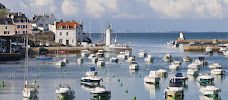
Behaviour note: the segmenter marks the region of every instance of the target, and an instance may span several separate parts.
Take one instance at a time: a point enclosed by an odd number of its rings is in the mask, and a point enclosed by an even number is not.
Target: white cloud
[[[226,4],[224,3],[228,1],[228,0],[149,0],[149,4],[152,9],[159,14],[163,14],[160,16],[165,16],[171,18],[175,18],[192,17],[199,17],[206,18],[204,17],[215,18],[221,18],[225,16],[223,16],[225,9],[224,11]]]
[[[145,16],[136,14],[130,14],[123,12],[124,13],[117,14],[112,17],[115,18],[121,18],[132,19],[143,18]]]
[[[104,16],[106,14],[104,13],[112,14],[117,13],[119,11],[117,3],[117,0],[85,0],[85,5],[87,14],[88,14],[95,18],[99,18]]]
[[[72,17],[77,15],[78,14],[79,6],[78,8],[79,4],[77,1],[69,0],[64,0],[61,7],[63,15],[65,16]]]
[[[25,9],[28,9],[30,7],[23,2],[19,2],[19,6],[20,6]]]
[[[29,2],[30,9],[31,8],[35,8],[32,10],[35,10],[39,12],[40,13],[54,13],[57,9],[57,7],[55,3],[55,0],[28,0]]]

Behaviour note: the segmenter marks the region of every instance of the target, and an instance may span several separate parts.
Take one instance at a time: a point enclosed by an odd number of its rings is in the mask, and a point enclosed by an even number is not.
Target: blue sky
[[[63,19],[64,21],[69,20],[75,20],[79,22],[80,20],[86,25],[88,30],[88,22],[91,21],[91,31],[100,31],[100,22],[107,23],[112,23],[114,31],[189,31],[198,32],[202,31],[207,32],[209,31],[226,32],[228,31],[228,0],[9,0],[0,0],[0,3],[4,4],[8,8],[13,12],[19,11],[26,14],[29,19],[34,14],[54,14],[57,20]]]

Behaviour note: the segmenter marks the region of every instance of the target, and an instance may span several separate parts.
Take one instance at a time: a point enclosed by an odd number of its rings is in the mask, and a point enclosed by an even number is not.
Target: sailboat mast
[[[91,32],[90,21],[89,22],[89,30],[90,38],[92,41],[91,36]]]
[[[28,33],[26,36],[26,81],[28,81]]]

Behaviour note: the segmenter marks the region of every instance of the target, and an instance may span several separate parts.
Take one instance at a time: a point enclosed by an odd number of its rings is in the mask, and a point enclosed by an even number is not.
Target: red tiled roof
[[[56,29],[60,29],[60,27],[58,26],[62,25],[62,29],[67,29],[67,25],[69,25],[69,29],[74,29],[74,27],[75,23],[77,28],[79,25],[77,22],[73,21],[72,22],[66,21],[68,22],[57,22],[56,25]]]

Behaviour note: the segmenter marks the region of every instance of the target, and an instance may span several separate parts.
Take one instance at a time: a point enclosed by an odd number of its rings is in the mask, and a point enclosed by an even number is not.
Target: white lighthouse
[[[184,37],[182,32],[180,32],[180,38],[183,39]]]
[[[111,27],[112,26],[108,25],[106,31],[106,46],[109,46],[111,43]]]

